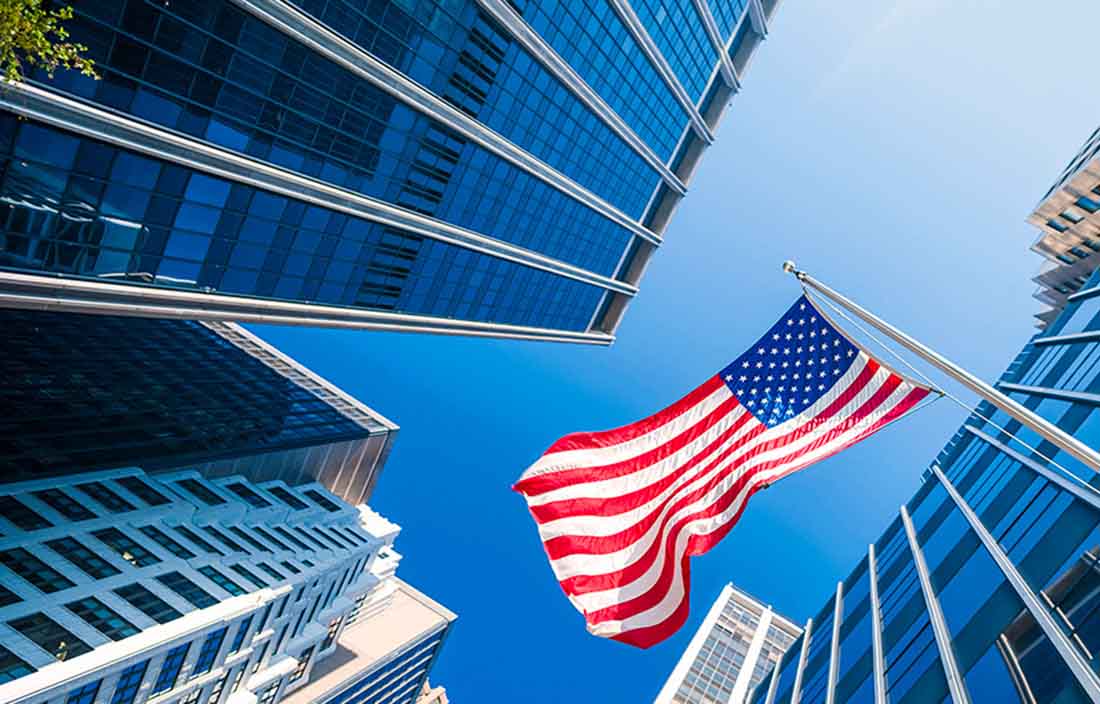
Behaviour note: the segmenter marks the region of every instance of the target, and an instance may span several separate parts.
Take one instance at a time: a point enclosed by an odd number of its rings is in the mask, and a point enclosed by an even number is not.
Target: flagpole
[[[842,306],[899,344],[928,362],[1013,418],[1036,432],[1042,437],[1068,453],[1096,472],[1100,473],[1100,454],[1074,437],[951,361],[876,316],[836,291],[797,268],[793,261],[787,260],[783,265],[783,270],[794,275],[801,283]]]

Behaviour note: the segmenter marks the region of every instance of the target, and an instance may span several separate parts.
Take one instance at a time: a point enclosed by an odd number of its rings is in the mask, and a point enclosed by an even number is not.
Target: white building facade
[[[363,505],[352,507],[316,483],[291,487],[280,481],[252,482],[236,475],[209,479],[194,471],[147,474],[136,468],[0,485],[0,702],[36,704],[276,704],[310,683],[313,672],[336,651],[349,623],[362,633],[391,606],[402,587],[393,575],[401,557],[392,547],[400,528]]]
[[[655,704],[742,704],[755,687],[769,672],[788,647],[795,641],[801,632],[799,627],[754,598],[727,584],[714,603],[655,700]]]

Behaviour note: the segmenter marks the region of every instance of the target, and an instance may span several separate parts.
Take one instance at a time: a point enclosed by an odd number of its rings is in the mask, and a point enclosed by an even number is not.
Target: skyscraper
[[[287,697],[284,704],[341,704],[345,702],[384,702],[388,704],[415,704],[426,690],[428,677],[456,616],[446,608],[403,582],[395,579],[396,587],[385,608],[365,621],[363,625],[350,624],[339,640],[340,657],[331,658],[315,667],[308,684]],[[445,696],[440,688],[435,700],[447,704]]]
[[[0,485],[3,524],[0,552],[0,701],[10,704],[51,702],[133,704],[150,700],[210,704],[241,700],[271,704],[290,700],[335,666],[348,665],[346,641],[371,640],[375,660],[397,661],[405,652],[386,650],[394,618],[410,618],[406,601],[419,595],[394,577],[401,556],[392,547],[400,528],[364,506],[353,507],[316,484],[291,487],[280,481],[253,483],[240,476],[209,480],[193,470],[152,475],[130,468]],[[414,699],[435,660],[417,660],[415,673],[401,670]]]
[[[924,473],[922,485],[805,628],[804,634],[784,655],[774,674],[755,690],[753,704],[982,702],[1039,704],[1100,701],[1100,514],[1100,477],[1093,471],[985,402],[964,423]],[[1100,443],[1100,274],[1096,272],[1044,332],[1031,339],[997,384],[1003,392],[1094,448]]]
[[[292,485],[317,482],[354,505],[368,499],[398,431],[395,424],[236,324],[221,322],[199,322],[0,309],[0,379],[0,404],[5,411],[0,421],[0,482],[21,481],[55,475],[137,465],[150,472],[184,467],[201,470],[207,478],[240,474],[253,481],[282,480]]]
[[[800,628],[752,597],[727,584],[714,603],[655,700],[655,704],[741,704],[801,632]]]
[[[86,44],[103,77],[98,82],[68,71],[49,81],[41,72],[0,94],[0,305],[95,313],[425,331],[608,344],[687,185],[776,10],[777,0],[480,0],[360,3],[349,0],[201,0],[167,3],[142,0],[81,0],[69,25],[73,40]]]
[[[1100,127],[1086,141],[1041,200],[1027,220],[1041,232],[1031,249],[1046,259],[1034,280],[1039,286],[1034,296],[1049,306],[1037,315],[1039,327],[1044,328],[1057,317],[1066,304],[1083,286],[1093,271],[1100,267],[1100,199]]]

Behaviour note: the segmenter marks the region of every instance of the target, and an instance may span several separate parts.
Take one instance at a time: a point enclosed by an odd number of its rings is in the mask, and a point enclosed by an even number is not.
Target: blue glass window
[[[190,647],[189,643],[172,648],[166,655],[150,694],[155,694],[172,689],[174,687]]]
[[[204,640],[201,647],[192,673],[192,677],[208,672],[212,668],[227,633],[227,627],[224,627],[209,634]]]
[[[130,666],[120,673],[110,704],[133,704],[139,689],[144,678],[149,664],[149,659]]]
[[[66,704],[93,704],[99,692],[102,680],[98,680],[71,691],[65,700]]]

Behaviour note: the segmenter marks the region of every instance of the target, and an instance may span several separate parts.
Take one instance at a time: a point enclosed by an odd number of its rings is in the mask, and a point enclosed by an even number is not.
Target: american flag
[[[557,441],[524,473],[514,488],[525,496],[554,573],[568,597],[585,618],[590,633],[646,648],[668,637],[683,624],[688,614],[689,558],[706,552],[731,530],[754,492],[860,441],[906,413],[930,393],[930,389],[904,378],[876,361],[831,324],[807,297],[803,295],[755,345],[680,401],[641,421],[609,431],[570,434]]]

